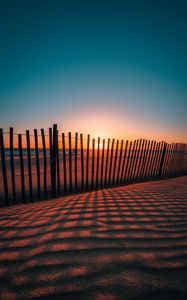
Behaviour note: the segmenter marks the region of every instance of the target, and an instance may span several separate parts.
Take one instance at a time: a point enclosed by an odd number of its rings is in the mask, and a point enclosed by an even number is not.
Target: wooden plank
[[[147,140],[143,139],[143,141],[140,155],[139,162],[137,177],[137,181],[140,182],[141,178],[142,171],[144,159],[144,152],[146,148],[147,144]]]
[[[42,143],[43,157],[43,165],[44,163],[43,172],[43,181],[44,193],[44,197],[47,198],[47,161],[46,146],[45,135],[43,127],[41,130]]]
[[[169,147],[170,145],[166,143],[166,152],[163,166],[162,177],[165,177],[166,173],[166,168],[168,159]]]
[[[137,142],[135,140],[134,143],[132,141],[130,144],[128,157],[127,168],[125,183],[126,184],[130,183],[129,182],[129,178],[130,170],[132,162],[132,152],[134,148],[135,143]],[[133,149],[132,147],[133,144]]]
[[[78,190],[78,186],[77,175],[77,156],[78,142],[78,134],[76,131],[75,136],[75,150],[74,165],[75,163],[74,170],[75,184],[75,192],[79,191]]]
[[[83,134],[80,134],[80,138],[81,150],[81,190],[83,193],[84,189],[84,157],[83,142]]]
[[[155,168],[155,160],[157,153],[157,152],[159,148],[159,144],[160,143],[156,142],[156,146],[154,150],[152,160],[150,173],[149,180],[152,180],[154,176],[153,176]]]
[[[52,174],[52,194],[54,198],[56,195],[56,174],[57,176],[56,171],[57,154],[57,125],[58,124],[53,124],[53,139],[52,143],[53,141],[52,148],[52,171],[53,169]]]
[[[72,193],[72,152],[71,137],[71,132],[68,133],[69,149],[69,193]]]
[[[89,133],[87,139],[87,143],[86,158],[86,189],[88,192],[89,184],[89,161],[90,145],[90,137]]]
[[[162,150],[162,154],[161,155],[163,156],[161,156],[159,168],[157,177],[160,178],[161,178],[162,174],[162,173],[164,162],[166,152],[166,148],[167,146],[165,142],[164,145],[164,146]]]
[[[141,180],[144,181],[145,181],[146,177],[146,175],[145,177],[146,173],[148,166],[148,161],[147,157],[148,159],[149,147],[151,142],[149,139],[146,144],[145,150],[144,151],[144,155],[142,169]]]
[[[115,183],[116,170],[117,160],[118,154],[119,140],[117,140],[116,145],[115,155],[114,162],[113,174],[112,181],[112,185],[116,184]]]
[[[33,194],[32,177],[32,168],[31,157],[30,140],[30,134],[29,130],[26,130],[26,135],[27,151],[27,157],[28,171],[29,187],[29,197],[30,201],[33,201]]]
[[[104,167],[104,160],[105,146],[105,139],[103,139],[102,147],[102,151],[101,166],[101,170],[100,185],[101,189],[103,186],[103,181]]]
[[[92,139],[92,169],[91,184],[91,188],[93,191],[94,187],[94,176],[95,162],[95,139]]]
[[[129,142],[128,139],[125,144],[125,148],[123,158],[123,160],[121,172],[120,184],[123,184],[125,180],[124,181],[126,171],[127,163],[126,165],[127,158],[127,154]]]
[[[132,174],[134,170],[135,159],[136,157],[137,147],[139,143],[139,140],[135,140],[132,151],[132,155],[130,167],[129,173],[129,177],[128,182],[132,182]]]
[[[99,174],[99,166],[100,152],[100,137],[98,137],[98,141],[97,154],[97,158],[96,173],[96,182],[95,187],[97,191],[98,188]]]
[[[12,191],[13,201],[14,203],[18,202],[16,200],[16,190],[15,177],[14,160],[14,151],[13,134],[13,127],[10,127],[10,131],[9,135],[10,139],[10,163],[11,175]]]
[[[40,199],[41,193],[40,178],[40,164],[39,159],[38,144],[38,138],[37,129],[34,129],[34,133],[35,145],[35,152],[36,164],[37,180],[37,195],[38,199]]]
[[[130,162],[131,158],[131,151],[132,145],[132,141],[130,141],[130,145],[128,151],[127,164],[125,173],[124,182],[126,185],[128,183],[129,169]]]
[[[53,146],[52,137],[52,128],[49,128],[49,144],[50,160],[50,169],[51,185],[51,192],[52,194],[53,186],[53,166],[52,168],[53,164],[52,151]]]
[[[56,130],[56,167],[57,171],[56,169],[57,179],[57,187],[58,195],[60,195],[61,190],[61,186],[60,171],[60,165],[59,150],[59,141],[58,130]]]
[[[153,143],[154,141],[152,140],[151,142],[149,139],[146,152],[146,157],[145,164],[144,168],[142,181],[146,181],[147,179],[148,174],[149,176],[149,172],[151,164],[151,159],[150,159],[152,155],[152,151]]]
[[[62,133],[62,146],[63,162],[63,167],[64,183],[64,195],[68,194],[67,193],[67,180],[66,175],[67,177],[66,168],[66,154],[65,139],[65,135],[66,134]]]
[[[137,178],[137,169],[138,163],[140,152],[142,141],[142,139],[140,139],[138,143],[136,152],[135,156],[135,160],[132,174],[132,182],[135,182]]]
[[[117,177],[116,182],[117,186],[119,184],[120,174],[121,165],[122,159],[123,145],[124,141],[122,139],[121,143],[120,152],[118,166]]]
[[[20,169],[21,183],[22,197],[22,201],[25,202],[25,186],[24,171],[23,155],[22,144],[22,135],[20,134],[18,134],[18,143],[19,153],[20,165]]]
[[[111,183],[112,170],[113,156],[114,146],[115,138],[114,140],[113,138],[112,143],[110,154],[110,162],[109,171],[108,182],[109,187]]]
[[[156,179],[158,179],[158,172],[159,164],[161,160],[161,157],[163,146],[164,145],[163,142],[159,142],[159,146],[157,151],[155,161],[155,165],[153,175],[153,180]]]
[[[105,169],[105,177],[104,184],[106,187],[108,180],[108,175],[107,177],[108,173],[108,169],[109,155],[110,143],[110,139],[108,139],[107,148],[106,158]]]
[[[6,163],[5,157],[4,140],[3,130],[4,129],[0,128],[0,143],[1,159],[2,170],[3,178],[4,192],[6,205],[9,205],[9,198],[8,185],[7,180]]]

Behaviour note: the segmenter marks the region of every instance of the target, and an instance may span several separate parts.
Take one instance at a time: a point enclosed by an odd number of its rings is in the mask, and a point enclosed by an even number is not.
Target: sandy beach
[[[187,176],[154,182],[144,183],[98,191],[29,204],[22,204],[0,209],[0,296],[1,300],[18,299],[95,299],[99,300],[128,299],[187,299]]]

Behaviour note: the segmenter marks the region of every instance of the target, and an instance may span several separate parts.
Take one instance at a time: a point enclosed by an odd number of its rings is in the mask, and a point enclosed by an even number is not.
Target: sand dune
[[[127,299],[187,299],[187,177],[178,178],[103,190],[35,203],[14,206],[0,209],[0,291],[2,300],[13,299],[93,299],[101,300]]]

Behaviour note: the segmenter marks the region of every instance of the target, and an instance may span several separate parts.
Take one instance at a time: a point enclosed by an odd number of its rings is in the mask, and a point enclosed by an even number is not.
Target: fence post
[[[162,172],[163,165],[166,151],[167,144],[165,142],[164,146],[161,159],[160,165],[158,173],[158,179],[160,179]]]
[[[55,196],[56,196],[56,170],[57,154],[57,124],[53,124],[53,132],[52,149],[52,195]]]
[[[4,146],[3,129],[1,128],[0,128],[0,144],[1,156],[1,160],[3,176],[4,189],[6,204],[9,205],[9,201],[8,188],[7,180],[6,167],[5,157]]]
[[[27,151],[27,157],[28,169],[29,185],[29,193],[30,201],[33,201],[33,196],[32,181],[32,169],[31,156],[30,141],[30,134],[29,130],[26,130],[26,135]]]
[[[15,178],[14,161],[14,151],[13,134],[13,127],[10,127],[10,159],[11,175],[12,186],[12,190],[13,200],[15,204],[16,202],[16,189]]]
[[[20,165],[20,169],[21,181],[22,197],[23,202],[25,202],[25,185],[24,170],[23,154],[22,143],[22,135],[20,134],[18,134],[18,143],[19,151]]]
[[[47,163],[46,150],[45,135],[43,127],[41,130],[42,141],[43,151],[43,161],[44,165],[43,174],[44,172],[43,176],[45,177],[43,177],[44,193],[45,198],[47,198]]]
[[[38,144],[38,136],[37,129],[34,129],[35,146],[35,151],[36,163],[37,179],[37,191],[38,199],[40,199],[41,190],[40,183],[40,164],[39,159]]]
[[[72,154],[71,139],[71,132],[68,133],[69,150],[69,192],[71,195],[72,191]]]

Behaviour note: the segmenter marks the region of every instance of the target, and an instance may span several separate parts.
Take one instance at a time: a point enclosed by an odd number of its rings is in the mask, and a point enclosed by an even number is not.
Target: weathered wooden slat
[[[142,155],[141,159],[142,161],[140,169],[139,180],[139,182],[143,181],[144,172],[146,160],[146,153],[147,147],[149,143],[149,142],[147,139],[144,144],[144,147],[142,147]]]
[[[140,152],[142,141],[142,140],[141,138],[138,142],[137,148],[135,156],[135,160],[132,174],[132,182],[135,182],[136,181],[137,169],[138,162],[139,158]]]
[[[57,187],[58,195],[60,195],[61,189],[61,185],[60,170],[60,164],[59,149],[59,141],[58,130],[56,130],[56,167],[57,171],[56,169],[57,179]]]
[[[117,186],[119,184],[120,172],[121,167],[122,157],[123,145],[124,141],[122,140],[121,142],[120,153],[119,157],[118,168],[116,182]]]
[[[161,178],[162,174],[162,173],[164,162],[166,152],[166,148],[167,146],[165,142],[164,145],[164,146],[162,150],[160,162],[158,173],[157,175],[158,179]]]
[[[87,140],[87,148],[86,152],[87,150],[86,155],[86,189],[88,192],[89,186],[89,160],[90,144],[90,136],[88,133]]]
[[[56,175],[57,175],[56,171],[57,153],[57,124],[53,124],[53,132],[52,149],[52,171],[53,169],[52,174],[52,194],[54,198],[56,195],[56,182],[57,184]]]
[[[135,141],[133,147],[132,152],[132,156],[130,164],[129,175],[129,177],[128,182],[129,182],[131,183],[133,178],[132,177],[132,173],[134,169],[135,158],[136,158],[137,147],[139,143],[139,141]]]
[[[44,163],[43,172],[43,181],[44,193],[44,197],[47,198],[47,161],[46,146],[45,135],[43,127],[41,130],[42,143],[43,155],[43,165]]]
[[[145,156],[145,150],[147,147],[147,145],[148,141],[143,139],[143,142],[140,155],[140,161],[137,177],[137,181],[140,182],[141,180],[142,175],[144,166]]]
[[[21,183],[22,197],[22,201],[25,202],[25,185],[24,170],[23,154],[22,145],[22,135],[20,134],[18,134],[18,145],[19,151],[20,165],[20,169]]]
[[[149,140],[147,145],[146,152],[146,156],[144,169],[142,179],[144,181],[146,181],[148,176],[149,176],[150,167],[151,163],[151,159],[150,159],[152,155],[153,145],[153,141],[154,143],[153,139],[152,141]]]
[[[126,171],[127,163],[126,164],[127,158],[127,154],[129,141],[127,140],[125,144],[126,144],[125,147],[123,158],[123,160],[121,172],[120,184],[123,184],[125,180]]]
[[[94,177],[95,163],[95,139],[92,139],[92,169],[91,184],[91,188],[93,191],[94,187]]]
[[[52,151],[53,145],[52,130],[52,128],[49,128],[49,145],[50,161],[50,170],[51,186],[51,192],[52,194],[53,186],[53,156],[52,152],[54,151]]]
[[[108,173],[108,169],[109,155],[110,143],[110,139],[108,139],[107,148],[106,158],[105,169],[105,176],[104,185],[106,186],[108,182],[108,175],[107,177]]]
[[[96,182],[95,187],[97,191],[98,188],[99,174],[99,166],[100,152],[100,137],[98,137],[98,141],[97,152],[97,158],[96,173]]]
[[[30,201],[33,201],[33,193],[32,176],[32,168],[31,157],[30,140],[30,134],[29,130],[26,130],[26,135],[27,151],[27,157],[28,171],[29,187],[29,197]]]
[[[83,134],[80,134],[80,138],[81,152],[81,190],[83,193],[84,189],[84,156],[83,141]]]
[[[14,148],[13,131],[13,127],[10,127],[10,136],[9,134],[10,140],[10,163],[11,175],[12,191],[13,201],[14,203],[18,202],[16,200],[16,190],[15,177],[14,160]]]
[[[68,133],[69,147],[69,192],[71,195],[72,191],[72,153],[71,138],[71,132]]]
[[[117,160],[118,154],[119,140],[117,140],[116,145],[115,155],[114,162],[113,172],[112,181],[112,185],[116,184],[115,183],[116,170]]]
[[[152,141],[151,144],[150,148],[150,152],[149,159],[147,163],[147,170],[146,181],[149,181],[151,179],[153,166],[153,162],[156,149],[156,143],[157,145],[156,141]]]
[[[113,155],[114,147],[115,139],[113,139],[112,142],[110,154],[110,164],[109,168],[108,181],[108,182],[109,187],[111,183],[112,169],[113,159]]]
[[[77,155],[78,141],[78,134],[76,131],[75,136],[75,150],[74,165],[75,163],[74,169],[75,183],[75,192],[79,191],[78,190],[78,186],[77,173]]]
[[[62,147],[63,163],[63,173],[64,177],[63,175],[64,179],[64,195],[68,194],[67,193],[67,181],[66,174],[67,176],[66,169],[66,152],[65,139],[65,135],[66,134],[62,133]]]
[[[156,149],[155,147],[152,159],[151,167],[149,180],[153,180],[154,179],[155,165],[157,155],[158,149],[159,151],[159,147],[160,145],[158,141],[156,144]]]
[[[128,150],[127,165],[125,173],[124,181],[126,185],[128,183],[129,173],[129,169],[131,157],[131,151],[132,145],[132,141],[130,141],[129,149]]]
[[[40,164],[39,159],[38,144],[38,138],[37,129],[34,129],[34,133],[35,145],[35,152],[36,164],[37,180],[37,195],[38,199],[40,199],[41,193],[40,178]]]
[[[8,184],[7,180],[6,163],[5,156],[4,141],[3,130],[4,129],[0,128],[0,143],[1,159],[2,170],[3,176],[4,192],[5,197],[6,205],[9,205],[9,197]]]
[[[105,146],[105,139],[103,139],[102,148],[102,152],[101,165],[101,169],[100,184],[101,189],[103,186],[103,181],[104,167],[104,160]]]

